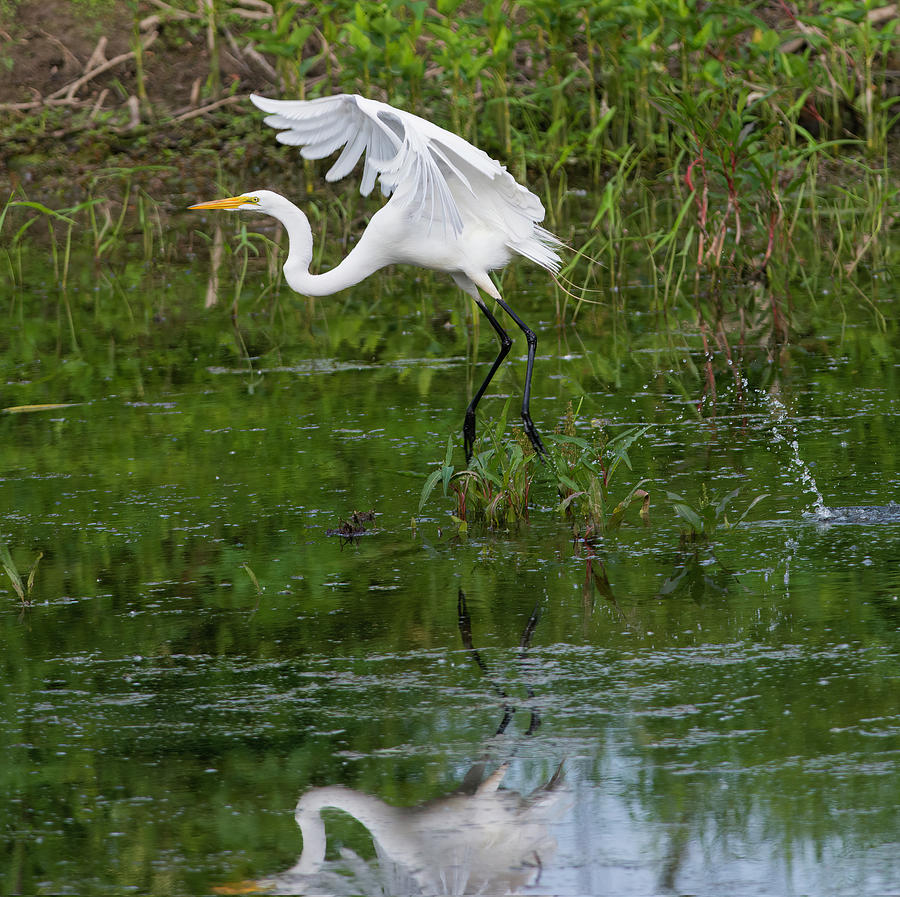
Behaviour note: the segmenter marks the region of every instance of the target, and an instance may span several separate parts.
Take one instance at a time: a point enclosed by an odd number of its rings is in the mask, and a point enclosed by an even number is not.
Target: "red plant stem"
[[[714,373],[712,367],[712,354],[709,348],[709,344],[707,336],[707,325],[701,318],[699,322],[703,343],[704,356],[706,360],[705,364],[706,372],[706,383],[702,394],[697,404],[698,411],[702,408],[703,398],[708,392],[712,397],[714,412],[717,398]]]
[[[777,210],[773,208],[770,212],[769,216],[768,231],[768,242],[766,251],[762,263],[762,268],[765,269],[768,263],[773,251],[775,239],[775,227],[778,217]]]
[[[796,23],[797,19],[797,13],[793,10],[790,7],[784,0],[778,0],[779,4],[782,8],[792,23]]]

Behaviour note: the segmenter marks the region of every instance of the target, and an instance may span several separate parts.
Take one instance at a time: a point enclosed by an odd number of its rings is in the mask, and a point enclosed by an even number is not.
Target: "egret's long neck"
[[[364,235],[350,253],[334,268],[321,274],[311,274],[309,268],[313,252],[312,232],[306,215],[292,203],[284,198],[283,205],[271,213],[285,225],[289,240],[289,252],[284,267],[285,277],[290,287],[298,293],[311,296],[321,296],[330,295],[358,283],[387,263],[387,260],[379,260],[366,251]]]
[[[401,821],[405,816],[405,812],[386,804],[374,797],[339,785],[314,788],[301,797],[295,810],[295,819],[301,831],[303,841],[301,858],[292,870],[298,874],[312,875],[320,869],[325,857],[326,834],[320,811],[326,807],[340,809],[357,819],[384,848],[393,859],[402,862],[415,862],[409,855],[408,834]]]

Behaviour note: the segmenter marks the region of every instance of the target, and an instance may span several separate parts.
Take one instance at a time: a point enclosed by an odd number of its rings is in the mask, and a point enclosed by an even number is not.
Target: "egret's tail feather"
[[[605,292],[605,290],[584,288],[565,279],[560,279],[560,275],[552,274],[553,278],[560,290],[570,297],[580,302],[599,305],[603,303],[599,300],[586,298],[584,293],[596,293]],[[571,290],[579,290],[581,293],[576,293]]]
[[[558,286],[569,295],[583,300],[583,293],[602,293],[607,291],[602,288],[589,288],[574,281],[561,272],[562,265],[556,270],[551,272]],[[607,267],[597,258],[589,255],[581,249],[577,249],[556,239],[557,248],[566,250],[574,256],[573,261],[580,257],[587,259],[588,261],[601,267]],[[578,290],[581,295],[574,295],[570,290]]]
[[[558,273],[553,277],[560,286],[564,284],[574,290],[578,290],[582,293],[604,293],[608,291],[604,288],[589,288],[572,280],[561,273]]]
[[[562,260],[558,251],[566,246],[552,233],[539,225],[535,224],[531,236],[527,239],[507,244],[512,250],[550,272],[555,277],[562,269]]]

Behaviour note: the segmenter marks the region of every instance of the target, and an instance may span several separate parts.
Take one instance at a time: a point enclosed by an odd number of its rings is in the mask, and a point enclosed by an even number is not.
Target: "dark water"
[[[634,515],[618,533],[585,546],[557,512],[553,486],[539,477],[529,523],[511,531],[455,533],[451,503],[436,492],[419,516],[419,493],[493,353],[486,327],[472,341],[465,305],[449,286],[411,276],[310,305],[281,296],[274,307],[246,298],[235,330],[226,311],[201,312],[203,289],[188,272],[96,285],[86,268],[65,305],[40,277],[12,297],[0,342],[4,407],[62,402],[69,406],[0,414],[2,538],[23,581],[40,554],[27,607],[4,576],[0,582],[3,682],[0,888],[5,893],[202,893],[267,887],[280,892],[644,894],[880,894],[900,891],[900,522],[888,503],[900,499],[897,298],[885,306],[886,334],[862,315],[842,328],[824,322],[799,344],[771,350],[750,339],[731,365],[716,354],[712,395],[698,336],[673,318],[600,308],[560,331],[542,281],[520,269],[516,305],[541,336],[533,403],[534,420],[548,432],[583,395],[580,427],[603,418],[612,434],[638,424],[651,426],[616,475],[623,493],[642,478],[651,494],[651,524]],[[719,529],[710,543],[686,541],[666,492],[718,499],[739,486],[731,519],[766,492],[741,525]],[[486,421],[522,388],[519,342],[481,413]],[[351,544],[328,534],[355,510],[377,512],[369,532]],[[327,852],[314,857],[319,802],[352,811],[324,810]],[[304,865],[294,809],[302,795],[309,850]],[[887,512],[830,516],[821,509],[860,506]]]

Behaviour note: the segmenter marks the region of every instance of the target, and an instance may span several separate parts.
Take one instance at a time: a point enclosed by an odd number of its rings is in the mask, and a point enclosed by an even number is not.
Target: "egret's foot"
[[[463,431],[464,441],[464,448],[467,466],[470,464],[474,449],[476,437],[476,419],[474,410],[467,409],[464,421]]]
[[[542,442],[537,430],[532,421],[528,412],[522,414],[523,428],[540,460],[544,460],[547,456],[547,451]]]

